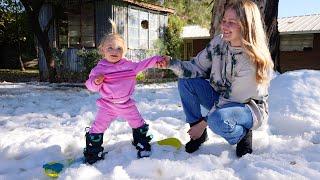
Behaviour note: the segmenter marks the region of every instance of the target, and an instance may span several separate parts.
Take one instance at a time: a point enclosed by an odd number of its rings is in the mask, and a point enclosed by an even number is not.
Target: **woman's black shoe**
[[[246,135],[238,142],[240,143],[237,143],[236,151],[236,155],[239,157],[243,157],[242,156],[248,153],[251,154],[252,152],[252,130],[248,130]]]
[[[199,149],[199,148],[203,142],[204,143],[208,138],[207,131],[207,129],[206,127],[203,133],[198,139],[194,140],[191,138],[189,142],[185,145],[185,151],[189,153],[192,153]],[[201,122],[202,120],[201,118],[200,120],[194,123],[189,123],[191,127]]]

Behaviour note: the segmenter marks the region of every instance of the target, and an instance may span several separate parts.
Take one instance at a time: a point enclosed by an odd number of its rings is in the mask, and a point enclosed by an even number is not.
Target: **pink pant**
[[[117,117],[125,119],[129,124],[131,128],[137,128],[142,126],[145,122],[143,118],[141,116],[136,106],[134,101],[130,99],[130,100],[124,103],[117,104],[110,102],[108,102],[104,101],[103,106],[98,109],[95,120],[92,125],[90,131],[90,133],[104,133],[105,130],[110,126],[111,122],[117,118]]]

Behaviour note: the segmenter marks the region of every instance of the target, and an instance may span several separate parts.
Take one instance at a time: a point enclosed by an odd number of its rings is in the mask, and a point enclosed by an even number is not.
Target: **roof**
[[[311,15],[298,16],[279,18],[278,21],[278,29],[281,35],[282,34],[295,34],[314,33],[320,33],[320,14],[313,14]]]
[[[164,12],[171,13],[173,14],[175,11],[174,9],[170,8],[166,8],[162,6],[148,3],[140,2],[139,2],[136,0],[123,0],[123,1],[128,3],[131,4],[144,8],[152,10]]]
[[[181,34],[181,38],[186,39],[205,39],[210,38],[210,35],[209,30],[198,25],[186,25],[188,26],[184,26]]]
[[[288,17],[278,18],[278,29],[281,35],[282,34],[297,34],[316,33],[320,33],[320,14],[311,14],[313,15],[308,15],[298,16]],[[210,35],[209,30],[198,25],[188,25],[183,27],[183,30],[181,34],[181,38],[186,39],[201,39],[210,38]]]

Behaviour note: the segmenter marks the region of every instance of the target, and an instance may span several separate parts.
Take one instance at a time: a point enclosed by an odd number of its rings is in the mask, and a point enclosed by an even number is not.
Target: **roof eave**
[[[292,31],[284,32],[280,32],[279,31],[280,35],[293,34],[313,34],[320,33],[320,30],[317,30],[313,31]]]
[[[211,39],[211,37],[209,36],[204,36],[200,37],[180,37],[183,39],[187,40],[200,39]]]
[[[170,8],[166,8],[158,5],[152,4],[141,2],[139,2],[135,0],[122,0],[125,2],[136,5],[140,7],[146,8],[152,10],[156,11],[165,12],[172,14],[175,13],[175,10]]]

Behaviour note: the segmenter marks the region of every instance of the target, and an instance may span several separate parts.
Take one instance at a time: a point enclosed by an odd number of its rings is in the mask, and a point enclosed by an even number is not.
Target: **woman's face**
[[[239,20],[234,9],[230,8],[225,11],[221,24],[221,31],[223,34],[223,36],[224,40],[229,41],[231,44],[231,46],[241,46],[241,31],[240,27]]]
[[[105,57],[104,57],[107,61],[111,63],[115,63],[119,61],[122,57],[123,59],[123,51],[124,53],[122,42],[116,39],[111,40],[104,44],[104,53]]]

